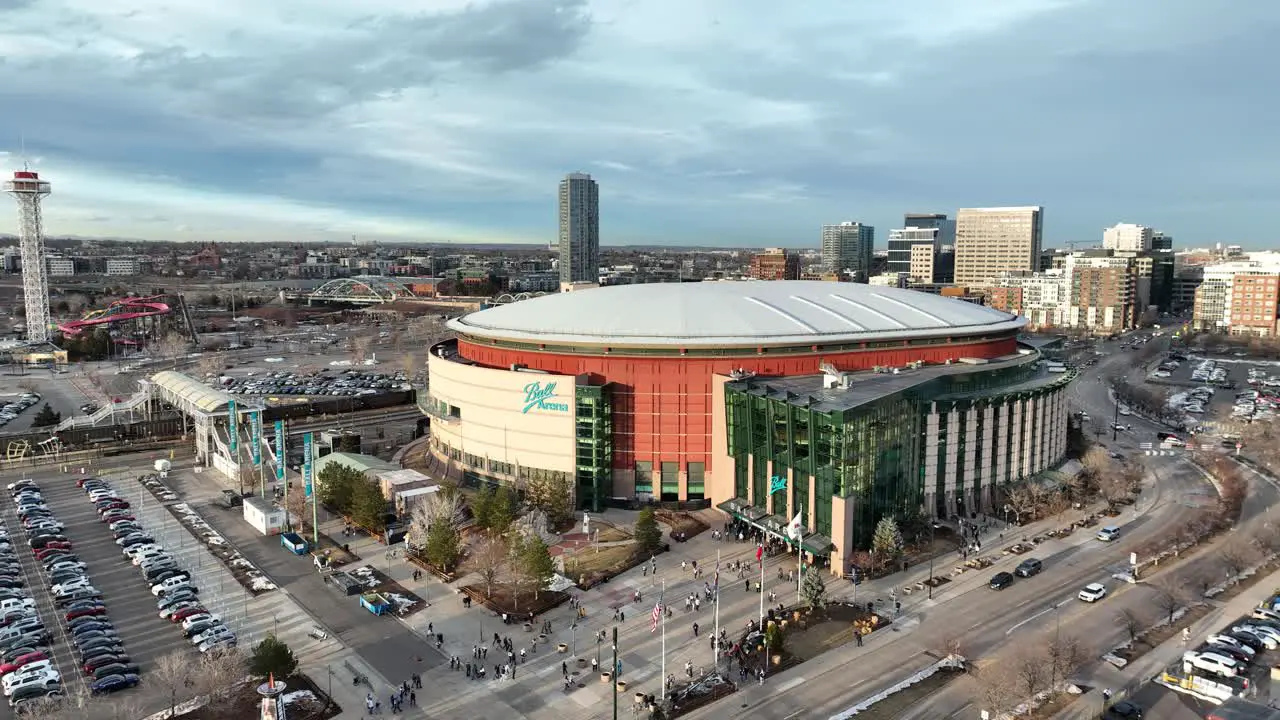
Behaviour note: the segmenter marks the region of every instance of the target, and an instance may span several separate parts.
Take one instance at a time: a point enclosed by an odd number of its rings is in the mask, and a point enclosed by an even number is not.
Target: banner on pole
[[[237,412],[236,401],[233,399],[228,401],[228,419],[227,426],[229,438],[229,449],[232,453],[236,453],[238,449],[237,437],[238,433]]]
[[[313,432],[306,432],[303,436],[303,479],[305,496],[309,498],[313,492]]]
[[[250,414],[251,455],[254,468],[261,467],[262,458],[261,453],[261,411],[257,411]]]
[[[285,463],[286,461],[284,420],[275,420],[276,458],[276,476],[278,482],[283,482],[285,478]]]

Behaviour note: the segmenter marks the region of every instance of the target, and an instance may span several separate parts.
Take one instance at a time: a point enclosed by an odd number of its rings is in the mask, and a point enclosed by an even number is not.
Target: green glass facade
[[[832,526],[832,497],[846,498],[856,546],[868,547],[876,523],[885,516],[903,516],[926,507],[926,459],[930,416],[940,416],[937,455],[939,465],[948,460],[947,441],[956,444],[963,469],[968,452],[981,467],[983,442],[994,428],[976,427],[977,435],[970,435],[964,414],[960,415],[959,427],[947,427],[947,412],[952,408],[1026,401],[1026,397],[1057,392],[1074,377],[1074,373],[1045,377],[1031,361],[1005,367],[932,377],[876,398],[865,389],[853,391],[858,399],[841,408],[841,391],[816,390],[810,395],[790,389],[795,378],[738,380],[725,384],[727,452],[736,461],[735,495],[764,510],[769,477],[792,475],[793,507],[788,507],[784,492],[774,496],[772,514],[789,519],[798,510],[807,526],[829,538],[842,534]],[[813,478],[814,518],[809,518],[809,478]],[[1011,444],[1025,430],[1020,424],[1009,432]],[[975,478],[965,478],[962,471],[957,483],[976,486]],[[947,472],[939,466],[936,478],[946,478]],[[748,489],[747,467],[753,481]]]
[[[576,417],[575,423],[576,467],[575,475],[577,504],[580,509],[602,512],[612,487],[613,433],[613,406],[610,386],[577,385],[575,389]]]

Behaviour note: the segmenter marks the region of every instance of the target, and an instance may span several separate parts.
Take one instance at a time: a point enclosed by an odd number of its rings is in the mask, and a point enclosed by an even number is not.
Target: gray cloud
[[[349,25],[349,32],[326,41],[264,57],[219,57],[194,53],[180,45],[145,53],[136,58],[136,71],[141,82],[164,86],[184,96],[200,110],[239,117],[254,116],[279,119],[310,117],[412,88],[426,86],[442,78],[499,75],[532,70],[575,54],[592,27],[585,0],[503,0],[450,13],[368,18]]]

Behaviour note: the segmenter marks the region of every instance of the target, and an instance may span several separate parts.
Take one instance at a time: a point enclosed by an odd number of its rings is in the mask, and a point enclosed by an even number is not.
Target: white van
[[[1201,652],[1187,651],[1183,657],[1184,666],[1188,665],[1193,668],[1206,671],[1224,677],[1237,677],[1240,667],[1238,662],[1226,656],[1211,652]]]
[[[1120,536],[1120,528],[1113,526],[1107,526],[1098,531],[1095,537],[1100,541],[1109,542],[1114,540]]]

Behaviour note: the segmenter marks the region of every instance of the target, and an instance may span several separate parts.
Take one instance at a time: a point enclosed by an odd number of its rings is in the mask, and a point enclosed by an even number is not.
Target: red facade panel
[[[571,375],[591,373],[614,383],[614,468],[633,469],[637,461],[651,461],[656,472],[662,461],[676,461],[684,472],[688,462],[702,462],[711,471],[712,375],[726,375],[738,367],[763,375],[804,375],[820,373],[819,364],[826,360],[842,370],[861,370],[879,366],[901,366],[917,360],[939,363],[964,357],[995,358],[1016,352],[1015,337],[980,342],[868,350],[834,354],[739,357],[719,359],[679,357],[614,357],[523,351],[499,348],[459,339],[460,355],[485,367],[506,368],[516,364],[550,372]]]

